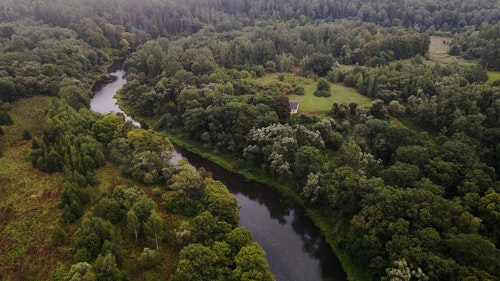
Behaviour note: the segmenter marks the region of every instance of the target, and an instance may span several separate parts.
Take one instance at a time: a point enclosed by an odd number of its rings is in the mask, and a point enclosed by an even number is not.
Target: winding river
[[[267,254],[270,270],[278,281],[343,281],[347,280],[346,276],[338,259],[326,242],[319,229],[315,226],[302,207],[291,198],[284,197],[273,188],[251,181],[245,180],[242,176],[232,173],[209,161],[179,147],[175,147],[174,160],[183,157],[187,158],[190,164],[196,167],[203,167],[212,174],[214,178],[224,183],[235,197],[240,208],[239,214],[240,224],[251,231],[255,240],[260,244]],[[103,84],[94,91],[94,95],[91,101],[91,109],[97,112],[104,113],[115,112],[124,114],[117,104],[114,95],[126,82],[123,70],[118,70],[107,75],[115,78],[111,82]],[[140,125],[127,116],[128,120],[133,121],[136,125]]]

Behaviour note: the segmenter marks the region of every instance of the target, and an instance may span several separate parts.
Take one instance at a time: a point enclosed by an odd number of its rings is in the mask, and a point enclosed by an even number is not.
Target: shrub
[[[0,125],[12,125],[13,123],[13,121],[10,115],[4,110],[0,110]]]
[[[317,86],[317,91],[330,91],[330,86],[329,82],[322,78],[321,77],[318,81]]]
[[[328,91],[321,90],[317,90],[314,94],[315,96],[320,97],[330,97],[331,95],[332,94]]]
[[[294,89],[295,94],[298,95],[305,95],[305,90],[303,86],[295,86]]]
[[[32,138],[32,134],[31,136],[30,132],[25,129],[23,132],[23,139],[26,140],[31,140]]]
[[[51,242],[52,246],[56,247],[61,245],[65,242],[67,235],[66,231],[59,225],[56,225],[51,234]]]
[[[157,251],[152,249],[146,248],[144,248],[142,253],[141,254],[138,259],[139,263],[140,266],[145,269],[153,268],[154,267],[160,263],[160,259]]]

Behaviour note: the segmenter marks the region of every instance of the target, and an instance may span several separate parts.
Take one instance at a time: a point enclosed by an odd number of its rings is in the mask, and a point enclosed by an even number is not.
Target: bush
[[[350,87],[355,87],[357,86],[360,79],[360,76],[361,74],[350,73],[346,75],[344,81],[345,86]],[[362,75],[361,78],[362,80]]]
[[[52,230],[51,237],[51,242],[52,246],[56,247],[61,245],[65,242],[67,235],[66,231],[59,225],[58,225]]]
[[[295,86],[293,90],[296,95],[305,95],[305,90],[303,86]]]
[[[330,86],[329,82],[322,78],[321,77],[318,81],[317,86],[317,91],[330,91]]]
[[[13,123],[13,121],[10,115],[4,110],[0,110],[0,125],[12,125]]]
[[[25,129],[23,132],[23,139],[26,140],[31,140],[32,138],[32,134],[31,136],[30,132]]]
[[[85,248],[80,248],[75,252],[74,256],[74,260],[77,262],[88,262],[92,261],[92,257],[89,251]]]
[[[152,249],[146,248],[144,248],[142,253],[141,254],[138,259],[139,263],[142,268],[147,269],[152,268],[156,266],[160,263],[160,259],[157,251]]]
[[[318,97],[330,97],[331,95],[332,94],[328,91],[320,90],[317,91],[313,94]]]

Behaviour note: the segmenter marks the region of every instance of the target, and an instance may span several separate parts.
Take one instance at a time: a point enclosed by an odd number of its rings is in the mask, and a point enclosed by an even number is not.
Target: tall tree
[[[147,220],[144,224],[144,230],[147,238],[153,241],[157,251],[159,251],[159,247],[160,241],[165,233],[167,229],[166,228],[166,223],[157,212],[153,210],[150,214],[149,218]]]

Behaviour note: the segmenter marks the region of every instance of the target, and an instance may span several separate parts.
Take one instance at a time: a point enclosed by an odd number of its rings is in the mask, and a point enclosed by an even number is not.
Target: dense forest
[[[500,2],[487,0],[464,1],[406,0],[351,1],[333,0],[254,1],[242,0],[170,1],[92,0],[21,1],[7,0],[0,2],[0,136],[6,140],[17,120],[10,112],[16,101],[37,96],[48,97],[40,132],[23,131],[22,138],[30,143],[29,161],[38,171],[63,177],[58,193],[58,216],[51,229],[50,246],[64,253],[58,262],[65,265],[37,275],[51,280],[125,280],[136,277],[176,280],[272,280],[262,248],[253,242],[251,232],[238,226],[238,206],[223,184],[184,163],[170,164],[172,144],[161,132],[194,142],[205,151],[231,159],[235,170],[251,171],[292,193],[324,223],[322,229],[336,250],[345,255],[349,280],[496,280],[500,278],[500,79],[490,78],[493,70],[500,70]],[[153,129],[137,129],[117,114],[102,115],[89,111],[90,90],[111,63],[121,59],[128,81],[119,94],[125,110],[149,123]],[[308,83],[316,85],[315,100],[338,95],[336,85],[348,86],[371,101],[369,107],[350,102],[332,102],[328,111],[304,110],[290,115],[290,97],[313,95],[307,91]],[[431,36],[443,36],[453,61],[435,61],[429,54]],[[121,176],[132,181],[99,190],[101,171],[112,164]],[[23,277],[21,270],[2,266],[0,275],[10,280]],[[6,233],[12,203],[4,201],[1,226]],[[136,247],[133,265],[121,245]],[[0,146],[0,153],[8,152],[9,146]]]

